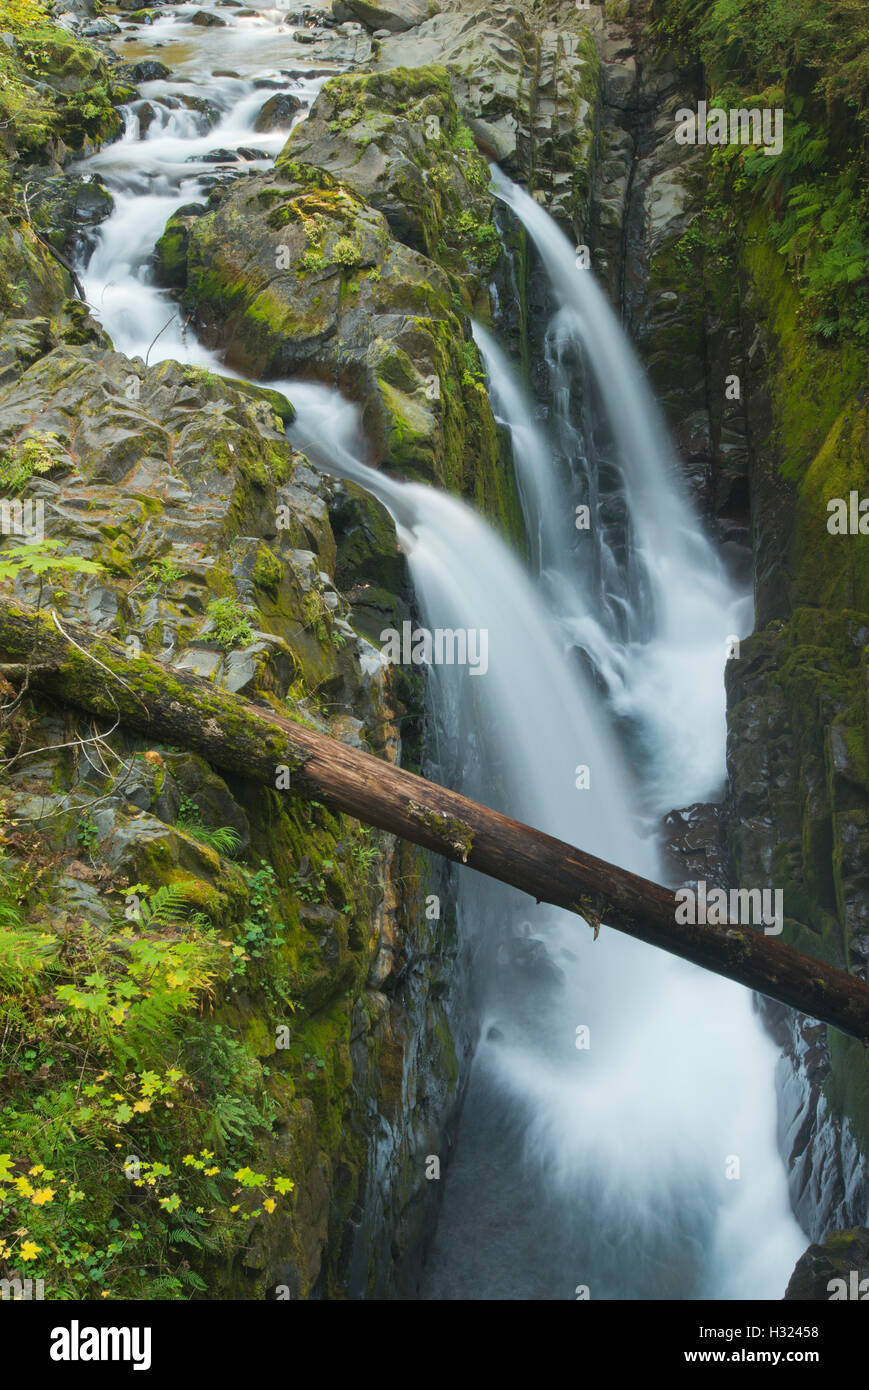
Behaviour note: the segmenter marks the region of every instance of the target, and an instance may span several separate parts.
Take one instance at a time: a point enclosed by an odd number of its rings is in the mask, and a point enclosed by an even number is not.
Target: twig
[[[88,1043],[77,1086],[75,1096],[76,1101],[78,1100],[82,1081],[89,1053],[89,1043]]]
[[[150,343],[145,356],[145,365],[147,368],[149,355],[151,350],[159,338],[176,318],[177,314],[173,313]]]
[[[46,746],[16,754],[11,758],[0,761],[0,767],[7,767],[29,756],[36,756],[47,753],[52,753],[69,748],[77,748],[87,743],[101,742],[112,734],[120,726],[121,720],[119,716],[116,722],[106,734],[99,734],[92,738],[83,740],[77,738],[67,742]]]
[[[30,185],[26,184],[22,189],[25,217],[31,229],[38,240],[63,267],[71,277],[76,292],[81,300],[85,303],[86,299],[84,287],[74,267],[69,261],[37,228],[32,220],[29,207],[27,192]]]
[[[52,618],[56,627],[63,637],[84,656],[102,669],[125,687],[128,691],[137,700],[150,720],[150,712],[146,704],[131,686],[115,672],[78,644],[62,627],[55,610],[52,610]]]

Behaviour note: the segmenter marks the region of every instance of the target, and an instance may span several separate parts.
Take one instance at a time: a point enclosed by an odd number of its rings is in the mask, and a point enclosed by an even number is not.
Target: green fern
[[[162,1274],[155,1277],[150,1283],[148,1289],[149,1298],[155,1300],[176,1300],[185,1297],[182,1282],[174,1275]]]
[[[181,1227],[177,1228],[169,1228],[168,1235],[170,1245],[174,1245],[180,1243],[188,1244],[200,1250],[203,1248],[202,1243],[190,1232],[186,1228]]]
[[[197,890],[195,884],[173,883],[160,886],[149,898],[140,900],[139,909],[142,924],[150,928],[174,926],[185,919],[187,903]]]
[[[209,1141],[224,1149],[232,1139],[250,1142],[253,1138],[251,1126],[258,1118],[254,1107],[245,1099],[223,1091],[214,1097],[210,1119],[209,1132]]]

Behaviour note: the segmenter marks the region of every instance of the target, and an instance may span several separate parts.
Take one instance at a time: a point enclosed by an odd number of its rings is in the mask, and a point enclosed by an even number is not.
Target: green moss
[[[3,28],[11,30],[17,42],[14,47],[0,46],[0,119],[16,152],[24,161],[47,162],[54,143],[60,141],[70,149],[81,150],[86,141],[99,143],[119,132],[121,120],[114,106],[107,63],[93,48],[51,24],[44,12],[35,6],[22,6],[2,16]]]
[[[473,845],[474,835],[473,829],[460,820],[442,813],[437,813],[409,801],[407,808],[409,814],[427,828],[445,848],[451,858],[458,855],[462,862],[466,863]]]
[[[782,148],[774,159],[752,146],[724,146],[712,156],[732,206],[744,224],[752,210],[762,210],[764,239],[779,252],[800,285],[802,318],[811,333],[824,340],[851,339],[869,345],[869,237],[866,233],[869,164],[862,121],[869,94],[869,65],[865,56],[869,22],[862,8],[846,0],[833,0],[821,7],[804,0],[794,4],[763,0],[751,5],[722,0],[652,0],[653,30],[665,46],[678,46],[680,59],[700,60],[704,65],[710,104],[728,108],[765,107],[783,110]]]
[[[266,545],[260,545],[257,554],[257,558],[252,575],[253,581],[258,587],[273,592],[277,592],[283,573],[282,566]]]
[[[157,265],[157,274],[162,284],[174,288],[184,288],[187,276],[187,251],[189,240],[189,226],[187,221],[193,208],[199,213],[198,205],[187,205],[174,213],[168,221],[163,233],[155,244],[154,253]]]
[[[219,379],[231,385],[233,389],[256,400],[266,401],[271,407],[283,426],[291,424],[295,418],[296,412],[289,400],[281,393],[274,389],[260,384],[236,378],[223,377]],[[282,482],[287,480],[286,466],[282,460],[280,467],[280,475],[278,480]]]
[[[824,346],[807,332],[800,311],[800,297],[788,278],[785,263],[767,243],[755,216],[744,243],[743,256],[768,325],[775,337],[777,359],[771,382],[775,432],[774,445],[781,475],[796,486],[796,510],[790,566],[796,602],[846,606],[869,612],[869,549],[858,536],[836,536],[828,532],[828,502],[834,498],[848,499],[849,492],[864,485],[866,445],[869,434],[869,403],[860,404],[867,365],[865,352],[854,345]]]
[[[833,1111],[847,1115],[857,1143],[864,1154],[869,1152],[869,1067],[866,1060],[866,1050],[860,1043],[833,1030],[828,1030],[828,1039],[832,1067],[831,1074],[824,1086],[825,1094]]]

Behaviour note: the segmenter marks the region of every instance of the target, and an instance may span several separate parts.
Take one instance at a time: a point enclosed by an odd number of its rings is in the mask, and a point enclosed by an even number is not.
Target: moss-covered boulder
[[[387,30],[393,33],[401,33],[413,28],[439,11],[440,6],[431,0],[339,0],[340,8],[373,31]]]
[[[285,158],[270,175],[245,180],[190,226],[185,301],[206,341],[222,346],[231,365],[250,375],[284,376],[304,370],[336,383],[363,403],[365,426],[381,461],[412,477],[420,477],[470,495],[506,530],[518,526],[514,481],[501,467],[493,419],[469,323],[443,269],[393,237],[385,216],[324,170]]]
[[[202,203],[184,204],[172,214],[154,248],[153,261],[155,278],[158,283],[168,288],[182,289],[187,282],[187,254],[191,228],[196,220],[204,214],[206,208]]]
[[[319,94],[306,121],[293,132],[277,163],[296,161],[318,166],[344,182],[385,215],[394,237],[460,274],[460,292],[476,289],[477,298],[483,286],[472,282],[496,263],[501,245],[491,218],[493,201],[486,191],[490,182],[486,162],[477,153],[470,133],[460,120],[445,68],[394,69],[387,73],[331,78]]]
[[[48,535],[62,534],[70,553],[103,565],[105,578],[70,587],[57,598],[67,613],[134,634],[144,648],[239,690],[257,689],[282,698],[291,686],[347,695],[359,685],[346,606],[329,600],[321,574],[334,570],[335,546],[315,475],[305,467],[299,475],[274,404],[278,393],[249,386],[242,391],[213,374],[167,362],[149,370],[105,349],[61,346],[42,356],[0,393],[0,472],[22,495],[43,501]],[[35,590],[25,574],[21,581],[27,593]]]
[[[23,218],[0,216],[0,319],[8,317],[26,319],[53,314],[62,307],[71,290],[69,278],[37,238],[32,228]]]
[[[784,1297],[790,1301],[860,1301],[869,1296],[869,1231],[865,1227],[833,1231],[822,1243],[811,1245],[796,1264]]]
[[[0,44],[0,120],[3,130],[2,154],[14,162],[63,165],[76,155],[87,155],[120,132],[121,119],[113,104],[113,83],[107,59],[90,46],[49,22],[40,10],[21,17],[14,45]]]

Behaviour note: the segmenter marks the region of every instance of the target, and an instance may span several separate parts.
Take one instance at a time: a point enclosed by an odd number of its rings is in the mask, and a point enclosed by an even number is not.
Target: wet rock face
[[[307,125],[289,140],[270,174],[248,177],[212,201],[203,217],[186,208],[172,220],[158,246],[159,276],[173,285],[186,281],[184,301],[205,341],[222,347],[230,364],[249,374],[287,375],[304,369],[335,383],[362,402],[367,432],[376,454],[386,465],[472,495],[505,530],[517,526],[518,508],[513,480],[501,468],[494,424],[467,313],[498,250],[486,169],[463,128],[442,69],[338,79],[326,84]]]
[[[294,116],[301,108],[301,101],[295,95],[284,93],[279,93],[268,99],[260,110],[254,122],[254,130],[262,133],[284,128],[289,126]]]
[[[454,947],[447,921],[425,914],[425,891],[440,892],[446,918],[450,890],[429,858],[384,836],[360,842],[355,827],[324,812],[320,821],[297,801],[219,777],[199,757],[118,732],[110,785],[100,760],[69,761],[51,746],[66,743],[79,718],[70,710],[62,718],[36,703],[27,738],[45,753],[11,770],[3,793],[21,834],[39,834],[59,855],[54,921],[74,931],[80,915],[111,925],[105,892],[125,883],[195,882],[214,925],[233,934],[250,912],[249,888],[239,866],[200,841],[202,832],[229,827],[252,857],[273,864],[279,879],[286,959],[304,1014],[289,1052],[274,1053],[268,998],[219,989],[214,1017],[257,1058],[269,1058],[279,1125],[259,1158],[288,1165],[299,1193],[292,1215],[252,1225],[245,1246],[208,1274],[222,1297],[261,1297],[278,1282],[306,1298],[318,1284],[333,1295],[366,1292],[372,1262],[390,1279],[394,1266],[386,1244],[399,1231],[412,1243],[430,1217],[433,1195],[416,1152],[436,1151],[456,1098],[460,1069],[453,1045],[448,980]],[[116,353],[93,325],[79,328],[80,343],[64,342],[61,313],[54,321],[5,319],[0,326],[0,459],[4,468],[36,457],[39,466],[21,482],[21,497],[44,504],[46,535],[64,541],[64,553],[94,560],[102,569],[41,590],[60,616],[136,641],[141,649],[252,699],[298,715],[340,738],[395,760],[402,752],[396,716],[415,696],[408,686],[399,703],[374,648],[355,632],[353,608],[334,580],[362,593],[371,581],[407,588],[390,518],[345,496],[338,539],[329,521],[334,499],[330,485],[290,448],[282,429],[293,408],[277,393],[169,362],[149,369]],[[231,597],[250,629],[235,641],[220,640],[208,605],[217,596]],[[323,858],[347,873],[325,902],[313,901]],[[30,575],[17,590],[29,602],[39,596]],[[86,863],[79,838],[82,823],[90,826]],[[312,1050],[324,1066],[309,1075]]]
[[[739,266],[707,209],[707,174],[702,158],[673,140],[675,109],[696,104],[695,74],[670,67],[653,53],[642,26],[646,6],[634,5],[634,19],[599,29],[604,91],[589,237],[613,301],[620,304],[674,432],[695,497],[715,528],[734,574],[747,576],[748,499],[751,494],[757,631],[725,669],[728,691],[728,797],[716,817],[725,833],[728,883],[750,888],[780,886],[785,890],[785,940],[818,957],[862,974],[866,969],[866,881],[869,792],[865,755],[864,661],[869,623],[865,614],[866,581],[854,555],[820,546],[811,523],[824,510],[815,493],[802,502],[800,480],[825,477],[816,456],[828,438],[836,441],[831,460],[848,469],[854,433],[862,428],[861,402],[844,400],[833,368],[790,327],[799,307],[772,253],[764,257],[751,240],[750,260]],[[814,1239],[864,1220],[868,1199],[865,1156],[869,1142],[865,1058],[860,1047],[778,1006],[762,1003],[764,1018],[785,1053],[778,1075],[779,1123],[794,1209]],[[713,828],[690,810],[667,817],[675,858],[701,877],[716,866],[704,853],[704,840],[718,841]],[[806,392],[825,419],[787,427]]]
[[[784,1298],[791,1301],[852,1301],[869,1299],[869,1230],[863,1226],[835,1232],[820,1244],[812,1244],[796,1264]]]
[[[725,814],[736,880],[745,886],[784,885],[784,939],[811,954],[857,973],[865,972],[864,924],[869,790],[861,749],[863,658],[869,626],[861,615],[798,608],[789,623],[773,622],[742,645],[740,657],[727,668],[729,795]],[[777,1016],[782,1040],[794,1071],[779,1078],[780,1125],[786,1137],[792,1200],[805,1229],[817,1239],[836,1227],[863,1219],[869,1197],[865,1155],[869,1132],[864,1093],[865,1057],[860,1045],[784,1010]]]
[[[864,1164],[850,1124],[829,1103],[836,1090],[825,1027],[763,1000],[760,1008],[774,1037],[783,1045],[784,1055],[777,1080],[782,1151],[787,1163],[792,1206],[804,1230],[817,1241],[853,1222],[855,1213],[865,1212],[868,1197]]]
[[[729,888],[726,851],[723,835],[721,807],[713,803],[696,803],[688,807],[672,811],[663,819],[662,829],[667,881],[676,886],[695,884],[701,879],[710,886]]]
[[[604,277],[613,300],[622,305],[628,329],[642,357],[673,434],[696,504],[715,526],[726,559],[738,577],[746,579],[750,565],[747,480],[748,460],[744,392],[727,385],[733,375],[746,380],[735,267],[719,263],[705,245],[708,229],[704,211],[705,169],[703,151],[674,143],[675,111],[696,101],[694,73],[681,71],[655,54],[641,25],[629,21],[627,25],[607,23],[599,33],[604,93],[590,232],[596,251],[595,267]]]
[[[439,8],[427,0],[339,0],[341,16],[345,20],[349,15],[373,31],[386,31],[390,33],[402,33],[418,25]]]
[[[598,55],[592,35],[592,17],[563,0],[545,18],[532,15],[524,7],[497,0],[491,4],[462,5],[433,15],[408,34],[382,40],[376,62],[378,71],[435,64],[446,67],[458,105],[482,152],[502,165],[507,173],[540,191],[554,217],[574,220],[586,206],[599,77]]]

